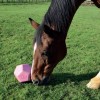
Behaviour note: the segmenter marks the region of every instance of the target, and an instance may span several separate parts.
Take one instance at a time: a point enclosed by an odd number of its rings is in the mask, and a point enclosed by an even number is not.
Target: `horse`
[[[31,72],[31,79],[33,83],[33,84],[38,85],[45,85],[49,82],[51,74],[58,63],[64,58],[67,53],[67,47],[65,42],[70,25],[74,16],[76,12],[79,7],[85,0],[52,0],[50,6],[47,11],[40,25],[39,23],[38,23],[31,18],[29,18],[30,22],[32,26],[36,30],[34,39],[33,44],[33,58]],[[100,8],[100,0],[92,0],[97,7]]]

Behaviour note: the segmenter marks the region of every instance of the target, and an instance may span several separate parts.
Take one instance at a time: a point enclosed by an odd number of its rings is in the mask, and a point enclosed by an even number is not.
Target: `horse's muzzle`
[[[37,80],[32,80],[33,84],[38,85],[47,85],[50,80],[50,77],[48,76],[44,76],[42,80],[36,79]]]
[[[40,84],[40,82],[37,78],[37,80],[32,80],[33,84],[38,85]]]

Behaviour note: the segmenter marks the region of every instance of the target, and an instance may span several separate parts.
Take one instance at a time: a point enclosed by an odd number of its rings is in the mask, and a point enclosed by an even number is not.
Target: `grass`
[[[0,5],[0,100],[54,100],[100,100],[100,90],[92,90],[87,88],[86,85],[88,83],[89,79],[96,75],[100,69],[100,10],[95,7],[91,6],[82,6],[77,12],[71,25],[66,42],[66,43],[68,47],[68,54],[63,61],[59,63],[53,72],[51,79],[51,80],[48,86],[34,86],[34,85],[30,83],[22,84],[18,83],[13,74],[15,68],[17,64],[27,63],[31,64],[32,60],[32,40],[34,35],[34,31],[31,26],[28,20],[29,17],[31,17],[35,20],[40,23],[44,15],[48,8],[49,4],[50,3],[44,3],[44,4],[22,5]]]

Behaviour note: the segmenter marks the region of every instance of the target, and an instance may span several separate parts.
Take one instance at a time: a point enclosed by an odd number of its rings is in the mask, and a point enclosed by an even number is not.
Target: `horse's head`
[[[63,33],[62,35],[61,33],[54,30],[46,25],[43,25],[42,30],[40,36],[39,36],[37,32],[36,34],[34,46],[34,57],[33,62],[34,62],[32,66],[31,72],[31,76],[32,82],[38,85],[42,84],[46,84],[47,83],[52,72],[54,68],[58,63],[60,61],[65,57],[66,53],[65,37]],[[42,25],[40,25],[31,19],[30,20],[30,21],[32,25],[35,29],[40,30],[41,26]]]
[[[97,7],[100,8],[100,0],[92,0]]]

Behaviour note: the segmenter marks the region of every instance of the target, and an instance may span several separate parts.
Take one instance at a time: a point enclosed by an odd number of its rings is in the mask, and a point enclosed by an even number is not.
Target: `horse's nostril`
[[[32,80],[33,84],[38,85],[39,85],[39,80]]]
[[[42,80],[40,81],[39,79],[33,80],[32,81],[33,84],[38,85],[47,85],[50,79],[50,77],[48,76],[44,76]]]

